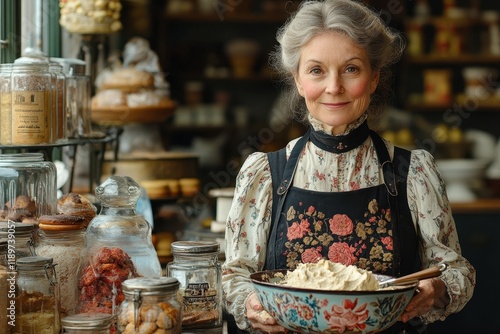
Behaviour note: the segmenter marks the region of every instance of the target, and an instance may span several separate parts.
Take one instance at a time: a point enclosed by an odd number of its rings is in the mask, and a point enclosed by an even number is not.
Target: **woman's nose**
[[[332,94],[338,94],[343,92],[343,88],[342,83],[338,75],[333,75],[328,78],[327,83],[326,92]]]

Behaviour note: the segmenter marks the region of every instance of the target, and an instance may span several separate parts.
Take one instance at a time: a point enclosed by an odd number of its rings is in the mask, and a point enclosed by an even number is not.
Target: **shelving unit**
[[[498,136],[498,129],[491,124],[500,122],[500,93],[495,72],[500,64],[500,36],[497,36],[500,23],[500,3],[487,1],[443,1],[427,1],[428,15],[422,17],[422,9],[416,7],[426,1],[406,5],[401,24],[408,41],[406,54],[402,60],[398,94],[400,98],[399,103],[402,108],[412,113],[416,113],[434,124],[447,124],[452,127],[459,127],[463,130],[479,129]],[[466,93],[468,83],[463,74],[463,69],[486,68],[491,70],[487,79],[480,83],[489,94],[485,95]],[[445,96],[431,96],[441,90]],[[439,71],[445,76],[450,77],[440,80]],[[429,75],[426,83],[425,75]]]

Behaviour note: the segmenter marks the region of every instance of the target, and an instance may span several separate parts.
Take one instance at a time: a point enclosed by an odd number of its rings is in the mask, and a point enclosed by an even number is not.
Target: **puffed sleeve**
[[[225,240],[226,244],[226,258],[222,268],[222,285],[224,293],[224,301],[227,312],[234,316],[237,324],[241,329],[247,329],[248,325],[245,312],[245,300],[253,290],[252,284],[248,274],[261,270],[265,262],[267,241],[272,209],[272,180],[266,153],[257,152],[247,158],[237,176],[234,197],[227,219]]]
[[[450,299],[449,304],[443,308],[434,308],[423,318],[427,323],[445,319],[448,315],[460,311],[471,298],[473,293],[476,281],[476,273],[474,267],[462,256],[458,234],[447,195],[444,182],[431,154],[424,150],[413,150],[408,175],[408,203],[421,240],[422,247],[421,254],[423,269],[445,261],[450,267],[440,276],[447,288],[447,292]]]

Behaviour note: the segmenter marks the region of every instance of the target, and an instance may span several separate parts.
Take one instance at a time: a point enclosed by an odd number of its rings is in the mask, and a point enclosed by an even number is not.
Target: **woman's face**
[[[312,38],[301,50],[300,60],[298,70],[294,75],[296,85],[299,93],[305,100],[307,108],[313,117],[325,124],[325,128],[333,134],[340,134],[344,132],[347,125],[359,118],[366,110],[370,101],[370,95],[375,91],[379,78],[379,72],[372,71],[366,51],[355,44],[345,35],[335,32],[324,32]]]

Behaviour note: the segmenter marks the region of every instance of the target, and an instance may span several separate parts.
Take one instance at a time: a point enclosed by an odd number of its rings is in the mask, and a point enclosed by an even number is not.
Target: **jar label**
[[[221,307],[218,296],[218,292],[216,288],[210,287],[210,283],[188,283],[184,290],[180,289],[179,291],[182,297],[183,303],[182,324],[183,328],[187,328],[216,327],[221,324]]]
[[[51,102],[50,104],[51,91],[17,91],[12,93],[12,144],[37,144],[50,142],[50,119],[49,121]]]
[[[0,144],[4,144],[7,145],[11,144],[12,140],[12,120],[11,99],[12,95],[9,91],[9,93],[1,93],[0,96],[0,138]]]

